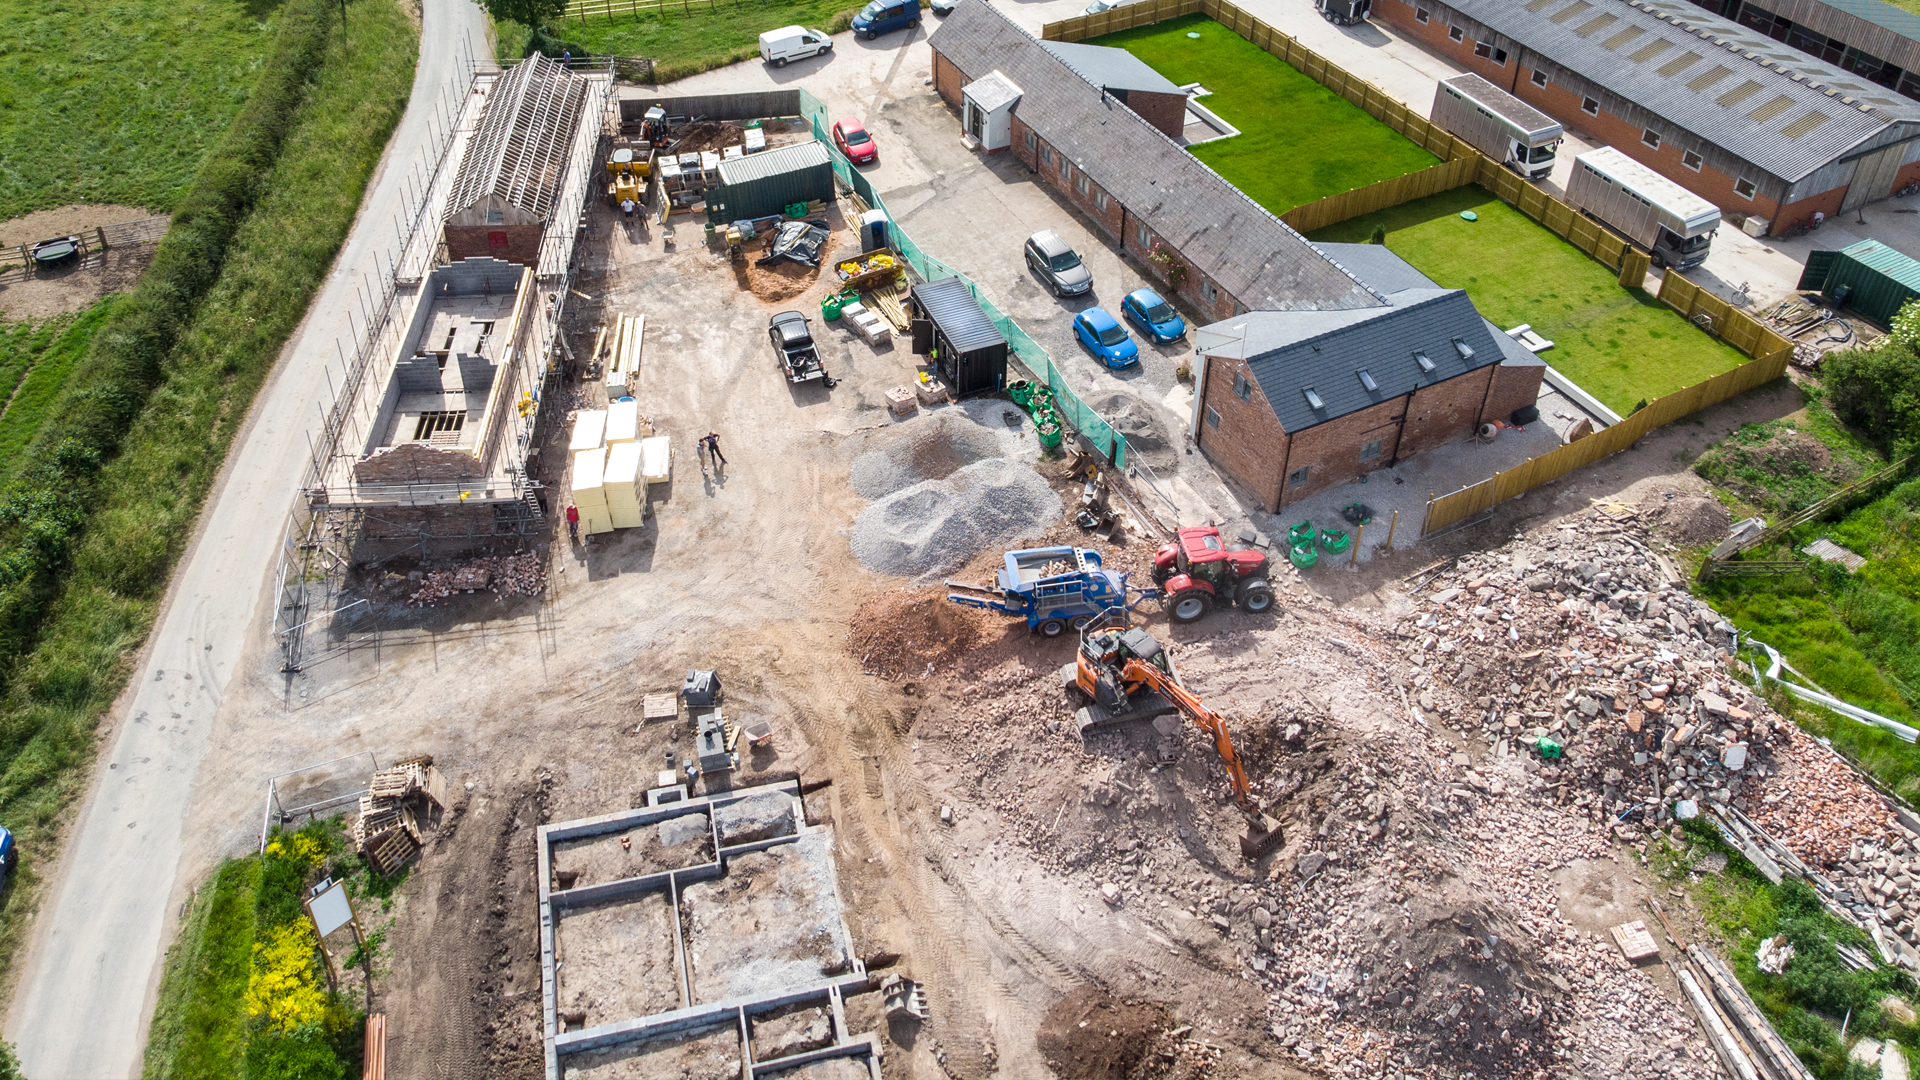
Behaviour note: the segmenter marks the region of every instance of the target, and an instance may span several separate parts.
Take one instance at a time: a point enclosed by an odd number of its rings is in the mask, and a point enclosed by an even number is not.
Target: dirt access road
[[[433,105],[451,79],[465,86],[470,55],[486,56],[484,18],[471,0],[422,0],[424,28],[411,106],[398,127],[333,271],[260,396],[201,518],[200,531],[176,575],[155,631],[105,730],[94,785],[50,884],[6,1027],[28,1075],[54,1080],[137,1076],[165,943],[171,938],[181,900],[198,879],[179,876],[189,800],[218,715],[243,652],[259,646],[271,627],[273,574],[289,495],[307,463],[309,429],[327,392],[326,365],[336,362],[335,340],[346,339],[362,281],[375,279],[390,257],[406,174],[427,137]],[[243,780],[258,790],[265,774]]]

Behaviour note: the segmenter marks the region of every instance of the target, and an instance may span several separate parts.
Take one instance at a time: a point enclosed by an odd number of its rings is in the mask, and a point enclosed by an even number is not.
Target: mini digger
[[[1064,689],[1088,702],[1075,713],[1081,735],[1178,712],[1210,737],[1227,773],[1235,802],[1246,819],[1249,832],[1240,841],[1242,856],[1252,863],[1275,851],[1285,842],[1280,824],[1260,811],[1252,796],[1251,786],[1234,747],[1226,718],[1181,686],[1172,660],[1162,645],[1144,629],[1133,625],[1125,611],[1110,611],[1083,627],[1075,662],[1062,667],[1060,674]]]

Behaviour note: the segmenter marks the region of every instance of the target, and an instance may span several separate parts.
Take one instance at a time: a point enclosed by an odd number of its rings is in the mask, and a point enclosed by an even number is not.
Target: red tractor
[[[1214,605],[1236,605],[1253,614],[1270,610],[1276,600],[1268,575],[1269,560],[1265,553],[1227,544],[1216,527],[1180,528],[1175,541],[1160,548],[1155,555],[1153,579],[1163,589],[1164,605],[1173,623],[1191,623],[1205,616]]]

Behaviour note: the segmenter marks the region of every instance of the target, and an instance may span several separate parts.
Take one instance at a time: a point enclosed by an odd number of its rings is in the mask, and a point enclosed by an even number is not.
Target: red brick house
[[[492,87],[476,130],[465,149],[447,205],[443,231],[449,263],[472,257],[491,257],[526,266],[539,266],[543,239],[557,203],[570,152],[582,121],[589,80],[572,74],[560,63],[535,54],[508,70]]]
[[[1710,201],[1724,212],[1766,219],[1775,233],[1820,211],[1830,216],[1882,198],[1920,175],[1920,103],[1854,70],[1844,70],[1747,26],[1689,5],[1668,11],[1639,0],[1380,0],[1373,9],[1375,17],[1586,136],[1620,150]]]
[[[1111,75],[1128,66],[1092,45],[1061,51],[1034,39],[985,0],[965,0],[932,37],[935,87],[971,129],[978,107],[1009,111],[1009,147],[1046,183],[1149,272],[1214,324],[1195,336],[1216,343],[1198,350],[1193,430],[1197,444],[1216,465],[1272,509],[1473,432],[1485,419],[1506,416],[1536,400],[1545,365],[1479,316],[1464,291],[1441,289],[1381,246],[1312,244],[1188,153],[1165,129],[1130,106],[1158,107],[1131,88],[1125,104],[1111,91]]]

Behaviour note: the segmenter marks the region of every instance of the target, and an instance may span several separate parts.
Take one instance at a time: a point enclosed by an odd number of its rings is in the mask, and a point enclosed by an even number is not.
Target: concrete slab
[[[839,905],[829,831],[803,833],[795,842],[731,858],[724,878],[688,885],[681,894],[693,996],[696,1003],[775,994],[783,989],[817,982],[852,959],[852,944]]]

